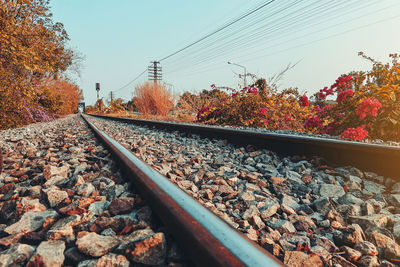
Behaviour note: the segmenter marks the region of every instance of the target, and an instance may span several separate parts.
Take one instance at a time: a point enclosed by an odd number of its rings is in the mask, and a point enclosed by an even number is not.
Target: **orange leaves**
[[[73,53],[65,48],[65,41],[68,37],[61,23],[56,23],[51,20],[51,14],[48,9],[47,1],[31,0],[19,0],[17,1],[6,1],[0,5],[0,115],[0,129],[18,126],[45,118],[48,119],[55,114],[63,114],[70,113],[80,96],[77,88],[72,89],[73,85],[65,85],[65,89],[54,92],[52,87],[43,88],[42,82],[45,77],[57,77],[71,65]],[[60,109],[56,106],[61,102]],[[63,83],[68,81],[58,82]]]
[[[171,95],[168,91],[164,86],[152,83],[147,83],[137,86],[135,89],[136,96],[135,101],[135,105],[138,107],[139,111],[145,115],[157,115],[166,116],[173,107],[173,100]]]

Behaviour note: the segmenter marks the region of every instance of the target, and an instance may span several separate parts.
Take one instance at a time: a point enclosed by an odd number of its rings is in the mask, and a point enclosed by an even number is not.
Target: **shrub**
[[[173,107],[173,101],[172,96],[164,86],[155,83],[151,83],[147,82],[146,84],[140,85],[135,88],[136,97],[134,100],[137,107],[140,112],[144,115],[159,115],[164,116],[168,115],[168,113]]]
[[[347,139],[360,140],[361,137],[379,138],[385,140],[400,141],[400,65],[398,61],[399,58],[397,54],[391,54],[392,63],[383,64],[365,55],[362,52],[358,54],[372,63],[372,70],[365,72],[353,72],[340,76],[330,88],[326,87],[314,96],[317,104],[322,107],[327,106],[326,96],[336,94],[336,104],[330,106],[329,110],[323,114],[316,113],[322,123],[312,128],[311,131],[327,133],[341,136]],[[360,134],[355,134],[356,129]],[[310,117],[309,120],[316,120]]]
[[[197,115],[197,121],[201,122],[212,123],[223,125],[229,125],[250,127],[274,129],[283,129],[299,131],[305,131],[304,124],[306,119],[311,114],[310,109],[305,98],[300,101],[300,95],[296,89],[288,89],[278,93],[274,87],[266,85],[265,80],[261,79],[265,82],[257,81],[254,86],[238,91],[233,92],[230,97],[222,99],[217,104],[206,106],[201,108]],[[260,85],[260,87],[255,86]]]

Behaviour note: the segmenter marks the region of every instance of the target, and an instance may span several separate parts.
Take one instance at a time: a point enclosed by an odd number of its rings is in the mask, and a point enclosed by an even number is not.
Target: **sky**
[[[247,72],[259,78],[271,78],[290,64],[294,65],[277,83],[280,89],[295,87],[302,93],[309,95],[333,83],[339,75],[356,70],[370,70],[371,63],[357,55],[360,51],[384,63],[389,62],[389,53],[400,53],[400,0],[241,0],[145,0],[50,0],[54,20],[63,23],[70,37],[68,46],[84,56],[80,77],[75,76],[74,80],[83,91],[86,104],[93,105],[96,100],[95,82],[99,82],[101,86],[100,95],[107,101],[112,90],[114,96],[128,100],[132,98],[135,86],[147,81],[147,72],[132,82],[139,74],[146,70],[151,61],[162,59],[212,33],[217,32],[188,48],[162,61],[163,81],[174,94],[180,94],[185,91],[195,92],[204,89],[210,89],[210,85],[238,88],[244,84],[239,75],[245,71],[242,67],[226,64],[230,61],[245,67]]]

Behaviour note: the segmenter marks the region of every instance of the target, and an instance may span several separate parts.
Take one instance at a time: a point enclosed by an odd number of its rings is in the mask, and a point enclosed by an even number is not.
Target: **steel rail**
[[[164,223],[185,252],[191,257],[198,266],[283,266],[283,264],[272,255],[258,245],[250,241],[245,237],[189,196],[173,183],[133,155],[132,153],[95,126],[88,120],[86,116],[82,116],[98,138],[102,141],[112,154],[122,170],[125,177],[129,177],[138,188],[150,205],[156,212],[159,217]]]
[[[400,147],[379,144],[355,142],[335,139],[331,139],[301,135],[276,133],[272,132],[257,132],[252,130],[238,129],[216,126],[208,126],[185,123],[177,123],[162,121],[148,120],[117,117],[112,117],[100,115],[89,115],[96,117],[110,119],[127,123],[142,125],[177,131],[181,131],[189,133],[193,133],[208,137],[226,139],[236,144],[245,145],[250,144],[269,149],[281,155],[319,156],[325,158],[327,163],[333,166],[354,166],[365,171],[369,171],[400,181]]]

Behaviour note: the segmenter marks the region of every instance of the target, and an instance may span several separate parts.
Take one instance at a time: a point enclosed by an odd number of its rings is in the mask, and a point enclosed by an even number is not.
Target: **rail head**
[[[355,142],[330,138],[316,137],[304,135],[256,131],[248,129],[236,129],[228,127],[214,126],[208,126],[195,124],[148,120],[117,117],[112,117],[101,115],[89,115],[92,116],[129,123],[149,126],[171,130],[190,132],[213,138],[227,139],[233,143],[240,144],[252,144],[269,149],[283,156],[293,155],[308,156],[319,156],[325,158],[330,166],[353,166],[363,170],[373,172],[400,181],[400,170],[398,164],[400,161],[400,146],[392,146],[370,143]]]
[[[192,257],[198,266],[284,266],[279,260],[258,245],[251,242],[242,234],[233,229],[226,223],[193,199],[165,177],[137,158],[128,150],[94,125],[83,115],[84,119],[97,136],[106,146],[116,158],[118,162],[125,171],[125,174],[129,173],[133,182],[147,199],[154,210],[158,212],[160,218],[170,230],[174,237],[182,246],[186,253]]]

